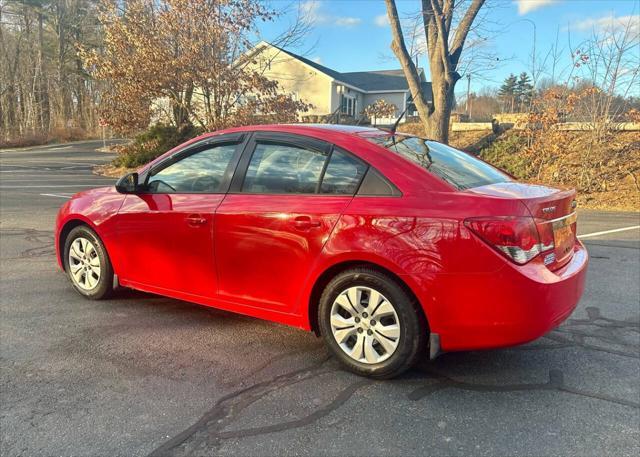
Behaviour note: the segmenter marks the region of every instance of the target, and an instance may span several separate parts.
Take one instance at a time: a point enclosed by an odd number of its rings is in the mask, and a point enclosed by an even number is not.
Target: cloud
[[[327,14],[323,11],[323,3],[319,0],[306,0],[300,4],[300,10],[305,21],[311,24],[334,25],[340,27],[351,27],[361,23],[361,19],[356,17],[338,16]]]
[[[573,30],[582,31],[606,31],[611,32],[613,31],[624,30],[628,27],[631,32],[635,35],[640,34],[640,15],[615,16],[614,13],[597,18],[586,18],[572,23],[569,28]]]
[[[514,0],[518,7],[518,12],[520,15],[524,15],[528,13],[543,7],[557,2],[559,0]]]
[[[379,27],[385,27],[389,26],[389,22],[388,17],[386,14],[382,14],[377,16],[374,18],[374,24]]]
[[[334,17],[335,23],[336,25],[340,26],[344,26],[348,27],[356,25],[360,23],[361,19],[360,18],[348,17],[336,17],[335,19]]]

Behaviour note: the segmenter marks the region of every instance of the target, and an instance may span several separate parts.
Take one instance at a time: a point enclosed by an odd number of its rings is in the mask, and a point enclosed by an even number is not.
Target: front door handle
[[[320,227],[322,222],[316,220],[312,220],[309,216],[298,216],[293,220],[293,224],[297,229],[304,230]]]
[[[188,225],[192,227],[197,227],[205,225],[207,223],[207,219],[201,215],[199,214],[190,214],[186,219]]]

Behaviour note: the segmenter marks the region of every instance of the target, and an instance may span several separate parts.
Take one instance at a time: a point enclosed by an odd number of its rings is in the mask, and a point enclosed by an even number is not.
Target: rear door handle
[[[321,226],[321,222],[316,220],[312,220],[309,216],[297,216],[293,221],[293,225],[298,229],[304,230],[312,228],[316,228]]]
[[[194,227],[198,227],[206,224],[207,223],[207,219],[201,215],[199,214],[191,214],[193,215],[189,215],[186,219],[188,225]]]

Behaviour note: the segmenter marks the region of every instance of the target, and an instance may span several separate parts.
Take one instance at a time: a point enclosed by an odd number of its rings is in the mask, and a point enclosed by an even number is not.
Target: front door
[[[231,171],[237,158],[239,139],[229,140],[219,139],[212,143],[197,144],[168,158],[154,167],[147,175],[143,193],[127,195],[118,215],[118,238],[124,259],[122,271],[118,272],[122,283],[131,285],[141,289],[174,295],[188,295],[197,301],[198,297],[213,298],[217,293],[217,282],[213,236],[215,211],[223,199],[229,183]]]
[[[325,143],[292,135],[261,133],[255,133],[241,161],[230,191],[217,210],[215,230],[219,281],[219,297],[225,300],[250,306],[288,313],[294,312],[299,294],[311,268],[341,215],[351,200],[366,170],[366,165],[358,159]]]

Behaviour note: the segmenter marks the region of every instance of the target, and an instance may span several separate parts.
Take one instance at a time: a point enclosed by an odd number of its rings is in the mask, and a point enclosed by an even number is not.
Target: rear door
[[[200,142],[176,153],[156,165],[142,178],[145,182],[145,192],[127,195],[118,215],[118,241],[124,257],[123,268],[118,272],[123,283],[139,288],[163,293],[187,295],[194,298],[203,297],[209,299],[217,295],[217,283],[213,234],[215,212],[229,186],[234,169],[240,157],[242,135],[226,135]]]
[[[258,132],[253,137],[243,155],[229,193],[217,209],[215,231],[220,299],[260,308],[292,313],[300,290],[311,267],[342,213],[353,197],[367,169],[366,164],[348,153],[321,141],[305,137],[280,133]]]

